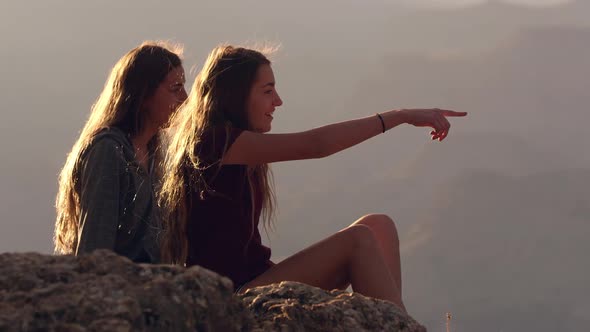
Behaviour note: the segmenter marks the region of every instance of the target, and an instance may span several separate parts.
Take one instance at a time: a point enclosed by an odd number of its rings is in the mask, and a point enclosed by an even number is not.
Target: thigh
[[[349,282],[349,270],[350,258],[358,243],[358,239],[364,236],[372,236],[369,229],[365,226],[360,225],[349,227],[313,245],[278,263],[262,274],[253,280],[244,285],[243,289],[265,285],[282,281],[295,281],[330,290],[338,288],[341,289],[347,287]]]

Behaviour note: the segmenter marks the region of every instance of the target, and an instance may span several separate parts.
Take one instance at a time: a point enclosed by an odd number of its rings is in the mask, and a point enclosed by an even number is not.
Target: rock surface
[[[360,294],[336,290],[328,291],[294,282],[282,282],[277,284],[250,289],[240,296],[254,314],[262,330],[283,331],[385,331],[424,332],[427,330],[391,303],[366,297]]]
[[[326,291],[295,282],[287,282],[251,289],[239,296],[234,295],[231,281],[201,267],[182,268],[177,266],[136,264],[107,250],[97,250],[91,254],[78,257],[45,255],[34,253],[0,254],[0,331],[239,331],[426,331],[423,327],[389,303],[342,291]]]
[[[195,267],[187,269],[175,266],[136,264],[109,251],[99,251],[78,257],[44,255],[31,253],[23,254],[0,254],[0,331],[217,331],[240,331],[254,327],[252,316],[234,295],[231,281],[203,268]]]

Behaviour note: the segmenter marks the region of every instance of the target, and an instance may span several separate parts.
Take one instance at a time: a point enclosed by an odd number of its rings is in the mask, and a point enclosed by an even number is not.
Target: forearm
[[[377,114],[363,118],[328,125],[313,129],[312,131],[317,143],[317,151],[318,157],[325,157],[341,151],[358,144],[383,132],[383,126]],[[386,130],[391,129],[405,122],[405,115],[403,111],[398,111],[394,110],[380,113]]]

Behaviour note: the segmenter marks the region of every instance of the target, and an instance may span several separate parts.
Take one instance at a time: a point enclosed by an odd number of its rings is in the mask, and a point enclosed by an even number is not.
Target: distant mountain
[[[511,177],[492,172],[476,171],[459,176],[437,189],[437,197],[426,218],[411,227],[417,230],[413,235],[422,241],[404,252],[406,274],[414,277],[406,282],[408,299],[415,304],[416,317],[436,317],[449,310],[455,312],[457,329],[469,331],[527,330],[542,331],[574,331],[571,326],[577,326],[590,319],[588,312],[582,315],[578,311],[588,302],[584,293],[590,274],[586,254],[590,249],[590,190],[587,185],[590,181],[590,170],[570,170],[544,173],[531,176]],[[431,321],[425,325],[435,326],[436,322]],[[491,322],[482,327],[481,321]]]
[[[492,48],[514,32],[530,27],[549,25],[554,26],[590,26],[587,14],[590,10],[590,1],[580,0],[559,6],[543,7],[521,6],[508,4],[500,1],[491,0],[481,4],[457,9],[439,10],[415,9],[413,13],[396,16],[396,12],[400,10],[395,2],[388,2],[389,10],[391,17],[389,23],[382,26],[389,31],[383,42],[389,44],[391,50],[409,50],[421,53],[431,51],[445,50],[462,52]]]
[[[587,150],[586,124],[590,121],[588,106],[590,77],[590,28],[551,27],[531,29],[508,40],[495,50],[479,54],[459,55],[447,55],[441,54],[429,56],[415,54],[401,55],[392,55],[375,65],[359,86],[357,91],[349,100],[350,109],[383,109],[385,105],[394,103],[399,107],[443,107],[471,112],[467,119],[456,121],[458,130],[480,131],[489,133],[517,135],[536,145],[547,153],[565,156],[574,163],[572,167],[584,167],[590,165],[590,154]]]

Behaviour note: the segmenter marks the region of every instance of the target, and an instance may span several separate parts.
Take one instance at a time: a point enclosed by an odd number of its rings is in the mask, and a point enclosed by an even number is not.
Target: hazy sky
[[[502,2],[508,4],[525,6],[536,7],[542,7],[559,6],[573,1],[571,0],[397,0],[402,4],[408,6],[414,6],[420,8],[456,8],[479,5],[494,2]]]
[[[370,0],[277,2],[273,1],[117,1],[85,2],[60,0],[50,1],[3,1],[0,5],[0,36],[4,44],[0,53],[1,91],[0,153],[3,157],[0,193],[0,251],[51,251],[57,175],[111,67],[121,55],[145,39],[164,39],[184,43],[187,90],[210,49],[221,42],[246,43],[269,42],[282,45],[272,64],[284,105],[276,111],[273,132],[290,132],[399,107],[442,107],[471,112],[468,118],[453,121],[450,137],[441,144],[428,141],[428,131],[403,126],[328,159],[274,164],[279,207],[277,230],[269,235],[276,261],[334,232],[370,211],[392,215],[400,231],[405,297],[409,311],[432,331],[444,331],[444,312],[453,311],[455,331],[580,331],[590,324],[588,300],[590,269],[586,255],[590,233],[590,155],[587,135],[590,65],[590,1],[482,1]]]

